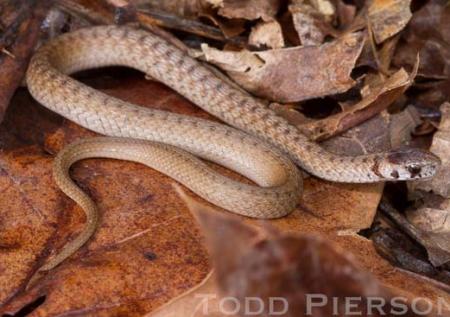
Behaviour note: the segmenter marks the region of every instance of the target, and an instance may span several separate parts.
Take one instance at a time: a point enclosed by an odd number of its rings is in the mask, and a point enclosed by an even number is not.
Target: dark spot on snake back
[[[241,99],[239,102],[238,106],[241,107],[243,107],[249,102],[245,99]],[[256,106],[252,106],[249,110],[250,112],[254,112],[256,111],[258,107]]]
[[[258,107],[257,106],[253,106],[249,108],[249,111],[253,113],[256,112],[256,111]],[[240,104],[241,107],[245,105],[246,103],[246,101],[242,101]]]
[[[153,49],[156,50],[162,45],[162,42],[160,41],[155,41],[155,43],[153,45]]]
[[[147,260],[152,261],[156,260],[157,259],[157,255],[154,252],[150,251],[145,251],[144,254],[144,256]]]
[[[236,97],[236,93],[234,91],[230,91],[227,95],[227,99],[228,98],[232,100]]]
[[[145,34],[143,35],[141,35],[138,40],[139,43],[143,43],[147,38],[147,35]]]
[[[174,52],[172,49],[168,49],[165,53],[165,56],[169,59],[173,56]]]
[[[177,66],[181,68],[182,67],[183,67],[186,61],[186,58],[187,57],[183,56],[179,58],[177,62]]]
[[[187,70],[187,74],[192,74],[196,69],[197,68],[196,65],[194,65],[190,66]]]
[[[152,201],[154,197],[153,196],[152,194],[148,194],[138,199],[137,202],[140,204],[147,204],[151,201]]]

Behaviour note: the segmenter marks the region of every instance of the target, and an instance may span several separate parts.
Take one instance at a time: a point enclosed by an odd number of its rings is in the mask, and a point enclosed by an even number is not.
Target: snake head
[[[386,179],[395,180],[402,180],[425,179],[433,177],[436,173],[441,164],[441,161],[439,157],[428,151],[416,148],[408,148],[406,149],[394,150],[388,153],[384,159],[380,160],[378,170]]]

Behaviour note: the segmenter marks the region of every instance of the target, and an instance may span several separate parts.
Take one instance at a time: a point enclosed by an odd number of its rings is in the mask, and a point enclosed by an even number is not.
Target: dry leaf
[[[438,267],[450,261],[450,232],[446,231],[442,231],[432,232],[420,229],[407,221],[402,214],[399,213],[389,205],[383,201],[382,206],[383,211],[387,212],[392,219],[412,238],[422,245],[427,251],[430,262],[436,267]],[[427,196],[424,202],[429,205],[433,204],[431,196]],[[418,221],[417,217],[412,217],[413,220],[421,224],[425,221],[422,219]],[[417,207],[417,210],[424,209],[424,206]],[[426,209],[428,206],[424,205]]]
[[[202,317],[206,316],[211,317],[225,317],[220,311],[220,300],[222,298],[218,296],[219,292],[216,281],[216,276],[212,271],[202,282],[185,293],[171,300],[161,307],[145,316],[148,317]],[[226,316],[234,317],[232,315],[228,314]]]
[[[390,37],[396,34],[402,30],[410,20],[412,16],[410,9],[411,0],[373,0],[368,9],[368,17],[371,29],[377,44],[381,43]]]
[[[396,269],[401,270],[410,275],[414,276],[420,280],[425,284],[432,284],[444,291],[450,292],[450,279],[447,271],[445,267],[441,268],[437,268],[432,265],[427,258],[427,255],[422,246],[404,232],[398,223],[394,223],[383,213],[379,214],[377,220],[380,224],[370,237],[378,253],[381,255],[396,267]]]
[[[49,4],[44,1],[28,0],[26,1],[18,1],[2,2],[0,10],[0,67],[1,71],[0,82],[0,123],[3,119],[4,114],[15,91],[21,83],[25,74],[29,59],[38,40],[39,32],[39,27],[44,19],[49,9]]]
[[[450,103],[445,103],[441,106],[442,118],[438,132],[435,133],[430,150],[441,158],[442,164],[436,175],[430,180],[410,184],[411,196],[421,196],[420,203],[416,203],[415,209],[408,211],[408,219],[421,231],[426,232],[421,235],[421,242],[427,250],[429,255],[430,260],[436,267],[450,261],[450,166],[449,162],[450,152]],[[430,191],[439,195],[433,195]]]
[[[443,197],[436,195],[430,195],[426,197],[422,207],[412,209],[408,211],[407,216],[409,221],[417,227],[422,230],[429,232],[445,232],[450,233],[450,199],[444,199]]]
[[[217,65],[227,71],[234,80],[243,87],[258,96],[280,102],[293,102],[343,92],[353,86],[354,82],[349,76],[360,53],[364,42],[362,33],[352,33],[334,41],[317,47],[298,47],[257,52],[242,51],[242,52],[221,51],[202,44],[202,49],[207,61]]]
[[[431,180],[411,184],[412,190],[432,191],[435,193],[450,199],[450,103],[446,102],[441,107],[442,117],[438,132],[434,133],[433,142],[430,148],[432,152],[441,158],[442,164],[436,175]]]
[[[240,18],[248,20],[255,20],[260,18],[265,21],[269,21],[273,20],[279,9],[280,4],[280,0],[210,0],[204,0],[210,3],[216,7],[219,7],[218,13],[223,16],[229,18]]]
[[[106,160],[89,160],[76,165],[73,172],[74,179],[101,205],[102,225],[93,239],[77,253],[28,292],[22,292],[27,280],[49,253],[54,253],[84,225],[84,218],[80,209],[54,187],[51,177],[52,153],[78,138],[93,135],[85,130],[65,121],[35,103],[22,92],[16,95],[11,109],[1,128],[15,133],[0,133],[2,148],[0,160],[7,173],[0,172],[2,195],[0,202],[0,236],[9,244],[0,246],[0,301],[2,305],[0,313],[14,314],[24,308],[29,309],[28,304],[35,303],[32,315],[65,315],[74,314],[142,316],[200,283],[210,269],[207,255],[190,214],[171,187],[172,180],[146,167],[131,163]],[[357,235],[357,231],[370,225],[380,198],[380,184],[337,184],[310,178],[305,181],[304,203],[310,210],[325,215],[319,218],[298,209],[286,218],[271,222],[283,231],[316,232],[327,235],[343,248],[355,254],[365,270],[369,270],[388,287],[408,292],[410,296],[424,296],[434,302],[439,298],[448,296],[433,285],[395,269],[375,252],[370,241]],[[187,102],[177,94],[159,84],[131,76],[107,72],[108,76],[97,77],[89,80],[88,84],[105,92],[138,104],[149,104],[160,109],[209,118],[203,111]],[[352,236],[337,236],[344,231],[352,232]],[[219,169],[229,176],[236,176],[223,169]],[[43,152],[45,139],[47,152]],[[31,148],[23,144],[34,144]]]
[[[401,147],[399,146],[403,145],[408,144],[412,137],[412,134],[416,127],[422,123],[419,112],[417,110],[414,106],[408,106],[407,108],[399,113],[393,114],[390,117],[390,122],[389,126],[390,132],[390,142],[393,148]]]
[[[409,75],[405,70],[401,69],[381,84],[373,87],[369,87],[368,92],[362,100],[353,106],[339,113],[321,120],[311,122],[300,126],[299,128],[312,139],[317,140],[323,140],[340,133],[351,127],[355,126],[360,123],[375,115],[393,103],[412,83],[415,74]]]
[[[350,297],[362,298],[353,309],[369,316],[366,298],[375,297],[384,299],[388,303],[393,294],[368,273],[360,269],[352,255],[329,241],[317,235],[280,232],[268,224],[258,227],[253,227],[242,223],[238,217],[221,214],[215,209],[199,203],[182,192],[178,186],[179,192],[200,224],[206,237],[206,242],[212,256],[217,277],[217,285],[222,297],[235,299],[234,309],[239,316],[257,315],[262,316],[326,316],[348,316],[348,308],[344,304],[344,299]],[[320,294],[328,299],[333,298],[340,304],[336,305],[330,301],[319,307],[312,307],[308,302],[310,294]],[[172,308],[179,311],[179,301],[174,301]],[[191,303],[193,295],[189,293],[189,299],[183,298],[184,302]],[[165,310],[166,314],[157,317],[169,316],[170,304]],[[405,316],[418,316],[409,309]],[[382,307],[388,311],[394,307],[387,304]],[[190,312],[184,312],[184,316],[191,316]],[[249,297],[256,300],[248,301]],[[193,293],[200,293],[195,289]]]
[[[227,51],[221,51],[212,47],[211,47],[206,44],[202,44],[201,47],[203,53],[207,61],[213,63],[223,69],[233,73],[244,73],[252,69],[258,69],[264,67],[264,61],[259,58],[254,53],[247,50],[242,50],[241,52]],[[199,54],[198,57],[202,57]]]
[[[440,81],[436,81],[432,86],[428,85],[425,95],[421,99],[427,104],[438,102],[435,106],[438,106],[448,99],[448,85],[447,80],[449,72],[448,62],[450,54],[448,46],[450,39],[450,11],[445,1],[429,1],[419,10],[415,12],[402,37],[403,41],[399,45],[393,62],[398,66],[414,65],[415,55],[419,52],[420,58],[419,75],[427,78],[445,80],[444,82]]]
[[[421,61],[418,74],[426,78],[435,79],[419,86],[421,89],[420,94],[416,96],[414,101],[416,104],[431,105],[438,107],[444,102],[448,101],[450,96],[450,80],[448,80],[450,73],[449,61],[450,59],[450,50],[448,44],[450,41],[450,12],[446,1],[433,0],[429,2],[416,12],[403,35],[403,40],[399,45],[394,60],[395,64],[402,66],[410,65],[414,63],[414,55],[418,52],[421,58]]]
[[[62,125],[59,117],[50,116],[50,128],[40,129],[42,117],[34,118],[31,113],[50,114],[29,100],[30,107],[15,107],[6,123],[13,133],[1,134],[2,142],[0,180],[3,195],[0,204],[0,303],[4,304],[0,313],[14,314],[35,301],[34,315],[116,315],[135,316],[148,312],[200,282],[209,269],[206,253],[202,246],[200,237],[189,214],[170,188],[171,180],[147,168],[123,162],[101,161],[93,160],[80,163],[74,170],[74,177],[102,206],[102,226],[93,240],[64,264],[45,278],[29,293],[21,292],[28,278],[49,253],[54,253],[83,226],[84,220],[81,211],[55,188],[51,181],[51,157],[43,151],[43,146],[38,139],[48,134],[46,149],[54,152],[70,141],[91,134],[67,122]],[[366,270],[370,270],[387,286],[404,290],[415,296],[425,296],[433,300],[448,296],[432,285],[397,270],[377,256],[370,241],[356,235],[357,231],[370,225],[380,197],[380,184],[334,184],[311,178],[305,184],[305,206],[326,216],[319,218],[303,212],[300,208],[290,216],[273,223],[283,230],[302,232],[319,231],[326,234],[343,248],[354,252]],[[207,117],[203,112],[185,102],[177,95],[157,84],[133,80],[120,76],[125,79],[111,89],[107,89],[108,81],[103,78],[93,86],[140,104],[150,103],[161,108]],[[335,69],[330,68],[349,58],[345,55],[316,67],[320,70],[330,69],[330,76],[334,76]],[[252,54],[251,67],[264,66],[264,60]],[[311,60],[320,49],[315,48],[304,63]],[[345,237],[336,235],[344,232],[353,234]],[[15,122],[22,122],[19,132]],[[310,83],[308,77],[301,84]],[[317,243],[319,250],[324,246]]]
[[[52,178],[52,157],[47,152],[55,153],[63,146],[79,138],[92,136],[93,133],[61,119],[39,106],[28,97],[21,103],[14,105],[5,121],[6,127],[18,137],[18,141],[4,139],[11,134],[1,130],[3,150],[0,154],[0,182],[2,190],[0,220],[0,314],[13,314],[37,300],[42,298],[43,303],[36,305],[33,314],[38,315],[91,314],[140,316],[199,283],[209,271],[208,256],[201,243],[201,239],[188,210],[170,186],[173,180],[147,167],[123,161],[105,160],[88,160],[81,162],[74,167],[72,175],[79,185],[91,195],[99,205],[101,213],[101,224],[94,237],[73,256],[46,276],[27,292],[23,291],[27,280],[49,255],[55,253],[84,226],[84,215],[80,208],[56,188]],[[110,77],[101,77],[91,85],[108,93],[139,104],[149,104],[164,109],[170,106],[175,111],[206,116],[198,109],[160,84],[130,77],[123,74],[114,74]],[[45,138],[46,153],[42,143],[30,147],[25,144],[36,143],[35,138]],[[49,116],[47,125],[43,125],[42,120]]]
[[[356,14],[356,6],[351,4],[347,4],[346,2],[342,0],[338,0],[337,3],[337,13],[338,19],[340,23],[341,28],[346,28],[352,24],[355,18]]]
[[[258,47],[263,46],[271,48],[280,48],[284,47],[284,41],[282,31],[280,24],[276,21],[269,22],[262,22],[258,23],[255,27],[253,27],[249,36],[249,44]]]
[[[127,0],[127,2],[131,3],[140,9],[144,9],[148,7],[162,11],[172,13],[180,17],[192,18],[196,17],[203,8],[203,0],[166,0],[162,1],[158,0]]]
[[[317,11],[328,18],[329,21],[333,15],[334,17],[336,11],[335,6],[334,6],[332,1],[326,0],[310,0],[310,1]]]
[[[315,45],[319,45],[323,43],[326,33],[323,26],[324,22],[324,17],[314,8],[310,5],[309,5],[302,2],[298,3],[289,5],[289,10],[291,14],[295,30],[296,30],[302,45],[306,46]]]
[[[245,20],[241,19],[227,19],[222,17],[217,14],[216,10],[214,10],[209,6],[202,6],[198,14],[199,17],[203,17],[208,19],[211,21],[221,29],[226,38],[231,38],[237,36],[242,33],[246,30],[245,25]]]

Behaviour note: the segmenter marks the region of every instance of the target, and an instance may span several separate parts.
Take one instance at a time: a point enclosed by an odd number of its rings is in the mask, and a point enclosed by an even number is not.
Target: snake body
[[[63,150],[55,160],[54,177],[61,189],[82,206],[88,216],[88,223],[82,233],[40,270],[51,269],[79,248],[95,230],[97,215],[95,203],[70,180],[68,172],[70,165],[79,160],[90,157],[105,157],[131,160],[146,164],[173,177],[206,199],[231,211],[256,218],[276,218],[289,213],[297,204],[302,187],[301,177],[291,160],[306,171],[321,178],[333,181],[354,183],[425,178],[433,176],[440,163],[439,158],[428,152],[415,149],[349,157],[336,155],[325,150],[315,142],[311,142],[294,127],[262,103],[242,92],[218,77],[209,69],[167,41],[151,33],[129,27],[99,26],[65,34],[43,45],[32,58],[27,74],[27,85],[34,98],[48,108],[86,128],[116,138],[99,138],[81,141]],[[197,118],[140,107],[105,94],[83,84],[68,76],[76,71],[113,65],[128,66],[139,70],[172,88],[200,107],[233,127]],[[214,172],[189,153],[225,166],[251,179],[262,187],[247,185],[230,180]]]

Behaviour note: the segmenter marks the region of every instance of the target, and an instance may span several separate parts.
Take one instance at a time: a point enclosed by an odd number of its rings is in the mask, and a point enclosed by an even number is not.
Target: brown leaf
[[[356,6],[351,4],[347,4],[346,2],[342,0],[338,0],[337,3],[337,13],[341,28],[346,28],[351,25],[355,18],[356,14]]]
[[[214,10],[209,6],[202,6],[197,16],[206,18],[219,27],[222,31],[226,38],[231,38],[236,36],[242,33],[246,30],[245,27],[245,20],[241,19],[227,19],[217,14],[216,10]]]
[[[265,21],[269,21],[273,20],[279,9],[280,4],[280,0],[210,0],[204,0],[210,3],[216,7],[219,7],[218,13],[223,16],[229,18],[240,18],[248,20],[255,20],[260,18]]]
[[[373,0],[368,9],[368,17],[371,28],[375,38],[376,43],[381,43],[390,37],[396,34],[402,30],[410,20],[412,16],[410,9],[411,0]]]
[[[76,254],[47,276],[34,288],[26,292],[22,289],[35,269],[51,254],[56,253],[84,224],[84,218],[80,209],[56,189],[51,180],[51,157],[47,153],[55,153],[63,146],[78,138],[93,135],[85,130],[67,122],[32,102],[29,96],[19,104],[17,98],[23,97],[23,91],[14,98],[11,109],[2,127],[0,161],[4,169],[0,174],[2,197],[0,201],[0,241],[7,241],[6,246],[0,244],[0,293],[1,313],[14,314],[34,301],[37,307],[30,315],[109,315],[140,316],[188,290],[201,281],[210,269],[200,235],[190,214],[172,190],[172,180],[140,165],[109,160],[90,160],[78,163],[73,170],[73,177],[101,206],[102,224],[94,238]],[[370,226],[380,197],[380,184],[343,184],[329,183],[310,177],[305,183],[304,204],[322,217],[315,217],[298,209],[288,217],[271,222],[283,231],[319,232],[330,237],[343,248],[355,254],[366,270],[371,270],[382,283],[416,296],[424,296],[435,302],[438,297],[449,298],[433,285],[395,269],[376,254],[370,241],[355,234],[360,228]],[[205,118],[209,116],[163,86],[121,73],[107,72],[108,76],[83,77],[91,86],[132,102]],[[344,232],[351,232],[352,236],[338,236]],[[236,176],[221,168],[229,176]]]
[[[381,255],[391,263],[398,269],[404,270],[405,273],[416,278],[425,284],[432,284],[436,287],[448,293],[450,292],[450,278],[445,267],[441,268],[436,268],[428,261],[426,252],[423,252],[423,247],[413,239],[405,233],[400,223],[396,221],[393,223],[390,217],[386,217],[384,214],[379,214],[378,220],[381,224],[371,236],[374,246],[379,254]]]
[[[199,283],[209,271],[207,255],[201,243],[199,234],[187,209],[171,188],[172,180],[146,167],[131,163],[111,160],[88,160],[81,162],[74,167],[72,175],[79,185],[91,195],[99,205],[101,213],[101,225],[92,239],[73,256],[46,276],[27,292],[23,290],[27,280],[49,255],[55,253],[85,225],[82,210],[56,188],[51,177],[52,157],[43,152],[43,145],[25,146],[21,140],[28,134],[33,137],[47,133],[46,150],[54,153],[67,143],[94,134],[66,121],[40,130],[43,113],[49,115],[46,110],[27,99],[25,105],[32,104],[29,110],[20,105],[15,105],[5,124],[13,126],[20,140],[14,145],[6,144],[0,156],[1,167],[0,182],[3,191],[0,212],[0,286],[0,314],[14,313],[43,296],[46,300],[32,312],[37,315],[51,315],[79,313],[88,314],[139,316],[155,308]],[[159,84],[121,75],[121,82],[104,77],[89,83],[94,87],[136,103],[148,103],[164,109],[170,105],[173,111],[204,115],[200,111],[172,92]],[[42,115],[34,119],[30,115],[36,111]]]
[[[216,49],[203,45],[202,49],[208,61],[221,67],[240,85],[251,92],[261,97],[280,102],[293,102],[343,92],[353,86],[354,82],[349,76],[360,53],[364,42],[362,33],[352,33],[330,43],[326,43],[317,47],[298,47],[258,52],[250,52],[246,51],[238,52],[222,52]]]
[[[299,36],[301,44],[305,46],[319,45],[323,43],[326,34],[324,34],[320,28],[316,27],[315,23],[315,19],[309,15],[302,12],[293,13],[293,18],[294,26]]]
[[[390,77],[384,82],[369,88],[366,96],[359,102],[353,106],[337,114],[331,116],[324,119],[307,123],[299,127],[305,134],[309,135],[311,139],[318,140],[324,140],[340,133],[351,127],[353,127],[384,110],[402,95],[407,88],[411,85],[415,74],[409,75],[402,69]]]
[[[450,232],[441,227],[445,231],[430,232],[417,227],[410,223],[400,213],[383,201],[382,206],[383,211],[389,214],[390,217],[412,238],[422,245],[427,251],[430,262],[436,267],[438,267],[450,261]],[[434,197],[427,196],[424,204],[432,205],[433,203]],[[413,220],[417,221],[417,218],[412,217]],[[418,208],[423,210],[423,206]],[[423,220],[419,221],[423,223]]]
[[[298,4],[292,4],[289,6],[289,10],[292,16],[294,27],[299,37],[301,43],[306,46],[315,45],[319,45],[323,43],[324,39],[327,34],[324,25],[325,25],[324,16],[319,13],[315,8],[309,5],[302,2]]]
[[[159,34],[162,31],[155,31],[155,27],[161,27],[170,29],[179,30],[208,38],[222,41],[226,40],[221,30],[213,26],[205,24],[191,17],[187,18],[176,15],[170,11],[161,11],[159,7],[167,7],[164,5],[156,5],[156,9],[152,7],[138,10],[130,4],[128,7],[116,6],[114,2],[107,2],[103,0],[62,0],[56,4],[61,9],[82,21],[85,25],[87,20],[91,24],[111,24],[138,23],[148,30]],[[241,39],[232,40],[237,43],[241,43]],[[167,4],[170,9],[173,2]],[[199,12],[198,7],[194,12]],[[191,8],[189,5],[189,14]]]
[[[352,255],[325,239],[317,235],[280,232],[268,224],[258,227],[253,227],[242,223],[239,218],[220,214],[217,210],[197,202],[178,189],[179,192],[202,227],[212,256],[217,277],[217,289],[210,287],[207,291],[221,291],[221,297],[238,300],[233,306],[240,316],[247,316],[255,312],[260,316],[271,316],[275,314],[281,316],[346,316],[350,313],[344,304],[345,298],[354,297],[362,298],[353,309],[369,315],[366,298],[375,297],[384,299],[388,303],[393,295],[370,274],[359,268]],[[311,294],[320,294],[327,299],[333,298],[339,302],[339,307],[328,301],[322,306],[312,308],[310,298]],[[166,313],[158,316],[170,316],[170,312],[179,310],[179,302],[165,307]],[[270,301],[275,298],[279,300],[274,305],[270,307]],[[191,293],[186,301],[191,304],[193,295]],[[410,309],[405,315],[416,316]],[[387,303],[382,309],[393,309]],[[183,314],[190,316],[192,311],[188,310]],[[194,292],[199,296],[197,288]],[[250,298],[258,300],[247,301]]]
[[[420,63],[418,73],[419,76],[435,80],[421,85],[415,84],[421,88],[414,101],[416,104],[431,105],[437,107],[444,102],[449,100],[450,82],[448,79],[450,74],[450,69],[448,61],[450,60],[450,51],[448,44],[450,41],[450,11],[445,1],[433,0],[426,3],[421,9],[415,12],[403,35],[394,58],[394,64],[400,67],[404,67],[413,65],[417,52],[420,56]]]
[[[414,225],[420,229],[429,232],[443,233],[445,232],[450,233],[450,199],[444,199],[443,197],[436,195],[428,195],[423,198],[424,200],[422,206],[418,206],[408,211],[407,216],[409,221]],[[449,243],[446,245],[450,245],[450,240]]]
[[[412,134],[415,130],[422,122],[420,115],[415,107],[409,105],[405,110],[390,116],[391,119],[389,127],[390,133],[390,142],[393,148],[397,148],[403,145],[408,144],[412,137]]]
[[[436,175],[430,180],[411,184],[411,188],[414,190],[431,191],[444,197],[450,198],[450,103],[446,102],[441,107],[442,117],[438,132],[434,133],[433,142],[429,150],[441,158],[442,164]]]
[[[341,135],[327,140],[321,143],[324,146],[329,150],[335,153],[343,155],[361,155],[367,153],[377,153],[387,151],[391,148],[389,128],[390,120],[390,116],[386,113],[382,113],[363,123],[354,128],[347,131]]]
[[[270,48],[280,48],[284,47],[284,41],[282,32],[280,24],[276,21],[269,22],[262,22],[258,23],[255,27],[253,27],[249,36],[249,44],[257,47],[264,46]]]
[[[410,65],[414,64],[415,55],[419,52],[421,59],[418,74],[425,77],[440,79],[446,78],[449,70],[447,65],[447,61],[450,53],[447,44],[450,40],[448,31],[450,27],[450,13],[444,2],[436,1],[430,1],[415,13],[404,33],[403,38],[405,42],[401,44],[395,57],[395,61],[397,65]]]
[[[181,316],[186,317],[201,317],[205,316],[212,317],[224,317],[225,315],[220,312],[220,298],[218,295],[219,291],[217,286],[215,272],[211,272],[202,282],[183,294],[173,299],[161,307],[145,316],[148,317],[177,317]],[[226,316],[234,317],[232,315],[228,314]]]
[[[0,25],[4,25],[3,21],[9,24],[6,30],[1,34],[0,41],[0,67],[1,71],[0,84],[0,123],[3,119],[3,116],[16,89],[21,83],[28,65],[29,59],[38,40],[39,30],[40,26],[46,15],[48,10],[51,5],[51,1],[33,0],[27,1],[4,2],[2,5],[2,11],[11,16],[0,16]],[[8,21],[12,16],[16,16],[15,21]],[[11,10],[8,6],[12,6]]]
[[[412,192],[411,196],[421,196],[421,203],[416,205],[415,209],[409,211],[408,218],[417,228],[417,229],[426,233],[419,232],[421,242],[427,249],[430,260],[434,265],[439,266],[450,261],[450,164],[449,160],[450,154],[450,103],[445,102],[441,107],[442,118],[438,132],[435,133],[430,150],[441,158],[442,164],[438,172],[431,180],[408,185]],[[439,195],[434,195],[429,192],[432,192]]]
[[[203,8],[203,0],[166,0],[162,1],[156,0],[126,0],[141,9],[144,9],[149,7],[155,9],[167,12],[172,13],[180,17],[195,18]]]

